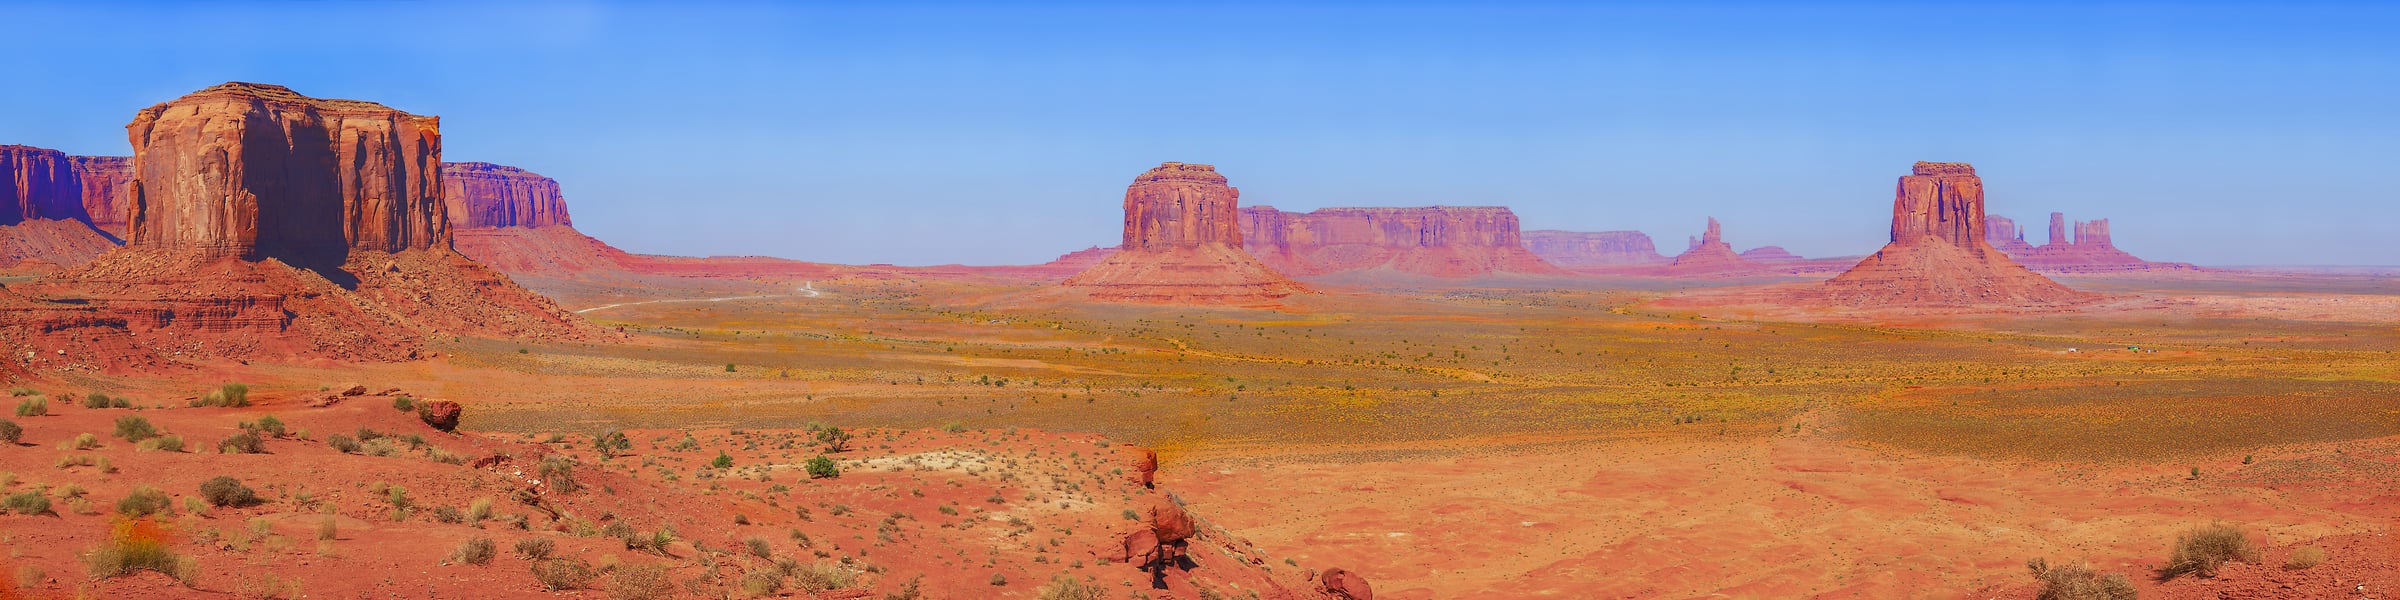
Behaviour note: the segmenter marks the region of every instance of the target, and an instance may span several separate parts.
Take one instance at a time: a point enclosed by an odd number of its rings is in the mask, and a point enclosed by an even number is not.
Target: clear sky
[[[1123,185],[1158,161],[1212,162],[1243,191],[1243,202],[1295,210],[1331,206],[1510,205],[1529,229],[1646,230],[1671,254],[1713,214],[1737,249],[1773,244],[1810,256],[1870,253],[1885,240],[1893,182],[1914,160],[1971,161],[1985,178],[1991,211],[2027,223],[2037,244],[2047,212],[2112,220],[2118,245],[2148,258],[2216,264],[2400,264],[2400,7],[2392,3],[1970,3],[1302,4],[1132,3],[493,3],[325,1],[245,3],[8,3],[0,6],[0,36],[11,48],[0,106],[0,140],[88,154],[129,154],[122,127],[139,108],[230,79],[283,84],[310,95],[372,100],[444,119],[445,159],[512,163],[560,179],[578,228],[637,253],[756,254],[847,263],[1027,263],[1117,240]]]

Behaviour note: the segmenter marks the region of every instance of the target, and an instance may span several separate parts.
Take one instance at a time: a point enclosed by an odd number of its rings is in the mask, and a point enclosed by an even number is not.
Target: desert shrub
[[[259,454],[265,452],[263,439],[254,433],[245,431],[241,433],[234,434],[221,440],[218,446],[222,453],[235,454]]]
[[[16,387],[9,390],[11,396],[19,397],[37,395],[38,391],[32,389],[27,387]]]
[[[195,404],[199,406],[232,407],[246,407],[250,405],[250,401],[247,395],[249,390],[248,385],[237,383],[228,383],[205,395]]]
[[[593,442],[596,450],[603,456],[611,456],[618,453],[630,451],[632,447],[630,440],[622,431],[612,430],[595,437]]]
[[[1080,579],[1069,575],[1060,575],[1053,578],[1049,584],[1037,591],[1038,600],[1100,600],[1105,597],[1105,588],[1087,584]]]
[[[835,462],[826,456],[816,456],[805,462],[805,470],[811,478],[834,478],[839,476],[839,469]]]
[[[462,512],[455,507],[449,506],[438,506],[433,509],[435,520],[439,522],[455,524],[464,522],[464,516]]]
[[[752,555],[761,559],[772,559],[772,548],[770,543],[762,538],[752,537],[746,539],[743,543],[747,551]]]
[[[471,501],[467,514],[467,520],[474,522],[479,522],[491,518],[493,513],[493,501],[489,498],[478,498]]]
[[[259,500],[253,490],[244,485],[237,479],[227,476],[218,476],[205,481],[200,487],[201,494],[211,505],[221,507],[243,507],[258,504]]]
[[[51,500],[41,492],[28,490],[0,498],[0,509],[10,513],[24,515],[34,515],[47,514],[52,511]]]
[[[172,435],[163,435],[140,441],[136,446],[136,451],[151,451],[182,452],[186,449],[184,441],[180,436]]]
[[[113,404],[111,398],[100,392],[95,391],[87,394],[84,398],[83,407],[93,409],[101,409],[110,408]]]
[[[15,416],[22,417],[43,416],[48,414],[47,397],[36,395],[23,400],[15,407]]]
[[[555,542],[545,537],[527,537],[514,542],[513,550],[521,558],[528,560],[542,560],[550,558],[555,549]]]
[[[622,566],[614,570],[613,580],[608,593],[611,600],[658,600],[674,597],[674,587],[665,564],[659,563]]]
[[[840,453],[849,449],[849,445],[854,435],[836,427],[827,427],[817,432],[817,440],[825,445],[829,453]]]
[[[537,474],[548,488],[559,493],[572,493],[580,488],[573,475],[574,462],[570,459],[560,456],[551,456],[543,459],[537,468]]]
[[[85,559],[90,575],[95,578],[107,578],[128,575],[141,570],[149,570],[166,574],[188,584],[197,571],[197,563],[192,559],[175,555],[169,549],[166,534],[158,525],[146,519],[120,520],[112,530],[110,539],[86,554]]]
[[[2321,547],[2311,546],[2305,546],[2294,550],[2289,556],[2285,565],[2286,569],[2299,570],[2307,569],[2323,563],[2327,558],[2327,551]]]
[[[116,509],[119,514],[131,518],[136,518],[154,515],[165,515],[171,510],[172,501],[164,492],[155,487],[145,485],[136,487],[131,493],[117,503]]]
[[[246,422],[239,424],[243,430],[280,438],[286,436],[287,432],[285,424],[278,418],[272,415],[266,415],[254,422]]]
[[[407,412],[417,410],[414,401],[411,397],[404,395],[394,396],[393,407],[396,411]]]
[[[574,558],[555,558],[533,562],[530,567],[533,574],[546,590],[554,591],[586,588],[595,575],[588,562]]]
[[[823,562],[804,565],[794,563],[789,570],[793,585],[803,591],[812,594],[821,594],[825,592],[849,588],[856,583],[856,573],[841,565]]]
[[[994,573],[988,583],[993,586],[1004,586],[1008,583],[1003,573]]]
[[[338,539],[339,530],[337,519],[329,515],[322,519],[317,527],[316,534],[318,540],[323,541],[330,541]]]
[[[115,420],[114,435],[129,442],[140,442],[158,435],[152,424],[146,419],[139,416],[128,415],[119,417]]]
[[[764,567],[751,570],[743,574],[736,584],[744,595],[750,597],[764,597],[774,595],[781,591],[785,582],[783,573],[772,567]]]
[[[66,450],[86,450],[96,448],[100,446],[99,440],[96,435],[88,433],[83,433],[61,444],[60,448]]]
[[[0,419],[0,443],[13,444],[20,443],[22,435],[22,427],[12,421],[4,419]]]
[[[2259,551],[2239,528],[2225,524],[2212,524],[2191,529],[2179,535],[2167,564],[2161,571],[2161,579],[2168,579],[2187,574],[2193,574],[2212,578],[2225,561],[2256,562]]]
[[[450,562],[481,566],[489,564],[496,554],[495,546],[492,540],[482,537],[472,537],[455,549],[449,558]]]
[[[2041,582],[2042,587],[2037,593],[2036,600],[2135,600],[2136,590],[2124,575],[2112,573],[2104,574],[2093,570],[2087,564],[2050,566],[2045,559],[2028,560],[2027,566],[2033,576]]]
[[[723,469],[730,468],[733,464],[732,458],[722,450],[719,455],[713,459],[710,464],[712,468]]]
[[[949,433],[962,433],[968,430],[964,422],[952,421],[942,425],[942,430]]]
[[[360,442],[356,439],[344,434],[334,434],[328,437],[328,445],[339,451],[348,454],[354,454],[359,452],[361,448]]]

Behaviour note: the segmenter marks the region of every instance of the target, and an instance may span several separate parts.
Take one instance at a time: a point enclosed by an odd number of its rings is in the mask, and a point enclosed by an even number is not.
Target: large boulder
[[[1154,475],[1158,465],[1158,460],[1156,452],[1150,448],[1134,446],[1128,446],[1129,462],[1129,477],[1146,488],[1154,487]]]
[[[1333,598],[1340,600],[1372,600],[1374,596],[1370,585],[1364,578],[1353,572],[1338,568],[1333,568],[1324,572],[1320,579],[1320,591]]]
[[[1155,534],[1158,541],[1163,544],[1170,544],[1190,539],[1196,532],[1195,523],[1187,511],[1173,500],[1161,495],[1152,495],[1142,512],[1143,521]]]
[[[438,400],[418,401],[419,416],[425,423],[439,430],[447,432],[455,430],[459,422],[462,412],[462,408],[457,402]]]

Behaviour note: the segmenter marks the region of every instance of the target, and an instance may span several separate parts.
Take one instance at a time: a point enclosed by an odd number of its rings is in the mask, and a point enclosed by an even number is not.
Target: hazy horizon
[[[366,3],[16,4],[0,8],[9,37],[56,60],[21,60],[13,79],[21,92],[0,98],[0,141],[95,155],[129,155],[123,126],[138,109],[225,81],[276,83],[313,96],[355,98],[443,117],[445,160],[513,164],[560,180],[578,229],[633,252],[687,255],[764,255],[849,264],[1022,264],[1117,240],[1123,189],[1134,175],[1165,160],[1214,164],[1242,191],[1242,203],[1299,211],[1336,206],[1508,205],[1528,230],[1644,230],[1671,256],[1714,215],[1737,250],[1777,244],[1806,257],[1869,254],[1885,241],[1893,182],[1915,160],[1973,162],[1986,181],[1990,213],[2015,219],[2039,245],[2049,212],[2111,221],[2117,246],[2148,259],[2218,265],[2400,265],[2400,196],[2380,179],[2400,155],[2399,8],[2363,2],[2263,7],[2169,3],[1783,6],[1742,4],[1298,5],[640,4],[574,1],[492,7],[427,1],[394,7]]]

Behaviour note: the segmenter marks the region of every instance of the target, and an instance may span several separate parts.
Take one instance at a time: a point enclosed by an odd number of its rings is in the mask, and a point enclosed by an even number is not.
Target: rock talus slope
[[[1909,175],[1900,177],[1895,193],[1890,243],[1814,291],[1815,300],[1837,305],[1868,307],[2059,306],[2091,301],[2095,296],[2076,291],[2025,269],[1987,242],[1983,182],[1967,163],[1917,162]]]

